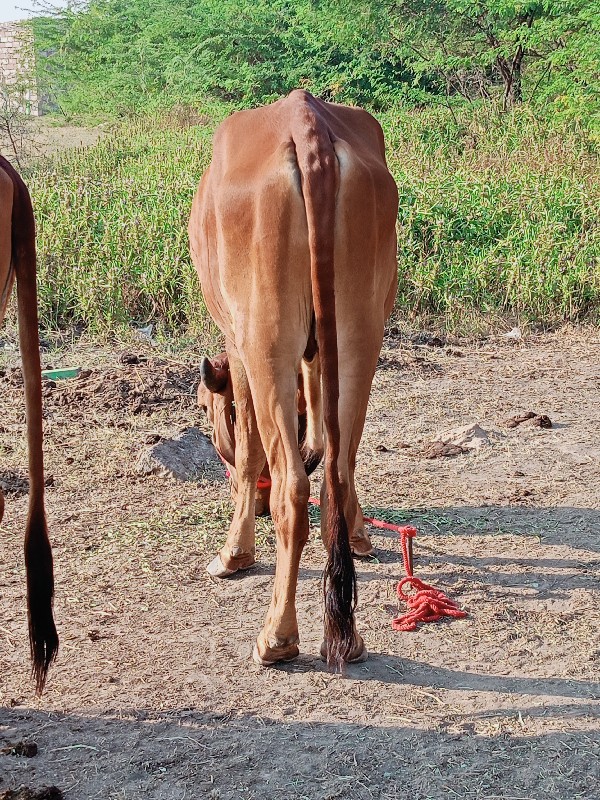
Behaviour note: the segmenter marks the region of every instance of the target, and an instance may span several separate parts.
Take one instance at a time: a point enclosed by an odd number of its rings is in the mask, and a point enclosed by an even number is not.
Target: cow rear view
[[[58,651],[58,640],[52,612],[52,601],[54,589],[52,555],[47,529],[44,504],[44,476],[42,442],[42,396],[37,307],[35,233],[34,217],[28,190],[17,172],[6,159],[0,156],[0,322],[2,322],[15,278],[17,285],[19,336],[25,394],[29,467],[29,504],[25,535],[25,558],[27,577],[27,597],[32,670],[38,693],[43,689],[48,669]],[[4,509],[4,500],[0,491],[0,520]]]
[[[322,535],[329,551],[325,573],[325,630],[322,654],[334,665],[365,659],[367,650],[355,626],[356,579],[349,538],[363,523],[354,485],[355,462],[386,319],[394,303],[396,288],[396,241],[397,189],[386,165],[381,127],[366,111],[321,102],[302,90],[270,106],[234,114],[216,131],[212,163],[202,179],[194,201],[190,223],[190,244],[208,308],[224,334],[235,401],[235,468],[237,476],[236,508],[225,545],[208,571],[224,576],[254,563],[254,503],[256,483],[267,459],[272,481],[270,504],[277,535],[277,561],[273,599],[253,654],[256,662],[266,665],[295,657],[299,653],[295,598],[300,556],[309,533],[308,510],[309,482],[298,443],[297,379],[311,337],[316,340],[321,369],[323,425],[326,445],[322,505]]]

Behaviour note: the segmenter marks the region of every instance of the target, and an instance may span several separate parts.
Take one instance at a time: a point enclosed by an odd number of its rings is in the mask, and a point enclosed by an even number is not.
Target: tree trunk
[[[503,111],[511,107],[522,102],[522,64],[524,56],[523,46],[519,45],[512,62],[500,55],[496,57],[496,65],[502,77],[504,85],[503,104]]]

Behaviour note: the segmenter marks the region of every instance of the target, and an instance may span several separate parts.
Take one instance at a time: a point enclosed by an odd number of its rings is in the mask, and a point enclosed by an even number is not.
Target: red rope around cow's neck
[[[272,486],[272,482],[270,478],[266,478],[261,475],[257,480],[256,487],[259,490],[270,488]],[[229,479],[231,478],[231,473],[228,467],[228,464],[224,457],[217,451],[218,455],[226,469],[225,474],[226,478]]]

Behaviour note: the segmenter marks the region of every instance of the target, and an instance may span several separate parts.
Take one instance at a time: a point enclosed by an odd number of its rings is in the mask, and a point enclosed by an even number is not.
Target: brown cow
[[[268,107],[238,112],[227,119],[216,132],[212,162],[201,181],[193,203],[189,228],[192,257],[198,271],[207,307],[224,334],[235,403],[235,462],[237,493],[235,512],[221,557],[224,568],[236,569],[253,559],[256,482],[267,459],[272,481],[270,504],[277,535],[277,562],[273,597],[266,621],[254,647],[254,659],[263,666],[294,658],[299,652],[295,596],[300,557],[309,532],[308,511],[309,482],[298,443],[297,377],[314,330],[322,375],[322,414],[326,445],[324,484],[321,491],[323,536],[329,547],[324,579],[325,603],[325,634],[321,653],[335,666],[366,658],[365,644],[355,628],[356,578],[348,534],[358,512],[354,480],[355,461],[386,319],[392,308],[396,291],[396,241],[397,189],[386,165],[381,126],[364,110],[321,102],[300,89]]]
[[[58,640],[52,612],[52,602],[54,589],[52,555],[47,529],[44,504],[44,489],[41,368],[40,362],[37,307],[35,227],[30,197],[27,188],[19,175],[7,160],[0,156],[0,319],[2,323],[15,277],[17,282],[19,336],[25,391],[29,461],[29,507],[25,535],[25,559],[27,578],[27,596],[32,670],[38,693],[43,690],[48,669],[57,654]],[[4,510],[4,499],[0,490],[0,520]]]

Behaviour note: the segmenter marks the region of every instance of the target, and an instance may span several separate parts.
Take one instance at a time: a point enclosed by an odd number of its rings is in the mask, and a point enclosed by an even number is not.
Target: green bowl
[[[74,368],[66,368],[56,369],[42,370],[41,374],[43,378],[54,380],[59,380],[77,377],[80,371],[79,367]]]

